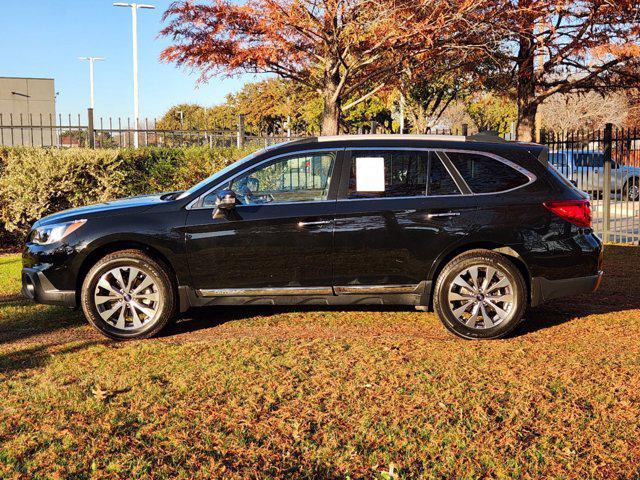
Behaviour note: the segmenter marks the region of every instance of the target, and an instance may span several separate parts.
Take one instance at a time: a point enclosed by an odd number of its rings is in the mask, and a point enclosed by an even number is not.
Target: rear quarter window
[[[529,178],[524,174],[512,167],[498,160],[481,154],[461,152],[446,152],[447,155],[464,180],[465,180],[473,193],[495,193],[513,189],[529,183]]]

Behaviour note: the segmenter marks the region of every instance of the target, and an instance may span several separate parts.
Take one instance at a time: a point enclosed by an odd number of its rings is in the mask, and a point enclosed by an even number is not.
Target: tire
[[[466,252],[452,259],[443,269],[437,279],[434,295],[434,310],[446,328],[457,336],[467,339],[494,339],[504,337],[514,330],[523,318],[527,304],[527,288],[523,277],[519,270],[507,257],[488,250],[478,249]],[[488,285],[484,282],[488,274],[491,278]],[[468,289],[477,285],[476,289],[472,291]],[[477,282],[473,282],[474,271]],[[466,283],[466,287],[462,287],[461,283]],[[474,312],[478,316],[472,319]]]
[[[167,268],[138,250],[123,250],[106,255],[93,266],[84,279],[81,292],[81,304],[84,313],[89,322],[103,334],[113,339],[120,340],[150,338],[157,334],[175,317],[177,308],[176,289]]]
[[[628,179],[624,186],[624,196],[626,200],[632,201],[636,201],[640,199],[640,181],[637,177],[633,177]]]

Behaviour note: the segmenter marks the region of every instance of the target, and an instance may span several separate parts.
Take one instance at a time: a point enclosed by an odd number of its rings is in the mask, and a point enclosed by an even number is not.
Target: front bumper
[[[559,280],[549,280],[543,277],[534,277],[532,280],[532,291],[531,306],[536,306],[552,299],[579,294],[595,292],[600,286],[603,276],[604,271],[599,271],[597,275]]]
[[[77,307],[76,294],[75,290],[60,290],[56,289],[43,273],[37,269],[24,267],[22,270],[22,294],[28,298],[38,303],[65,306],[71,308]]]

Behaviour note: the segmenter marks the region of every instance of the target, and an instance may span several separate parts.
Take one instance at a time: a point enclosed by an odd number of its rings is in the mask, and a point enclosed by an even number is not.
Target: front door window
[[[277,160],[273,162],[258,167],[254,170],[236,177],[222,188],[231,189],[236,195],[238,203],[242,205],[258,205],[275,203],[310,202],[324,201],[328,198],[329,186],[335,163],[335,152],[321,152],[294,156]],[[217,191],[206,196],[203,203],[205,207],[214,207]]]

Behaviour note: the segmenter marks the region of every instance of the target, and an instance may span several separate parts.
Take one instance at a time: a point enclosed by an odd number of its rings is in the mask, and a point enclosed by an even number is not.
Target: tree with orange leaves
[[[199,70],[203,81],[213,74],[272,73],[299,83],[318,92],[323,100],[322,134],[338,134],[342,106],[345,100],[376,91],[394,84],[406,69],[434,73],[436,69],[448,71],[470,65],[486,40],[489,24],[482,19],[489,10],[490,0],[249,0],[240,5],[228,0],[213,0],[203,3],[182,0],[172,4],[163,16],[167,24],[161,33],[172,39],[172,44],[162,52],[162,59]]]
[[[535,138],[535,120],[538,109],[545,100],[555,94],[565,94],[590,91],[597,91],[604,94],[615,90],[631,88],[640,85],[640,8],[637,0],[504,0],[504,4],[497,8],[492,16],[499,45],[487,51],[503,69],[509,73],[507,82],[515,85],[518,108],[518,139],[528,141]]]

